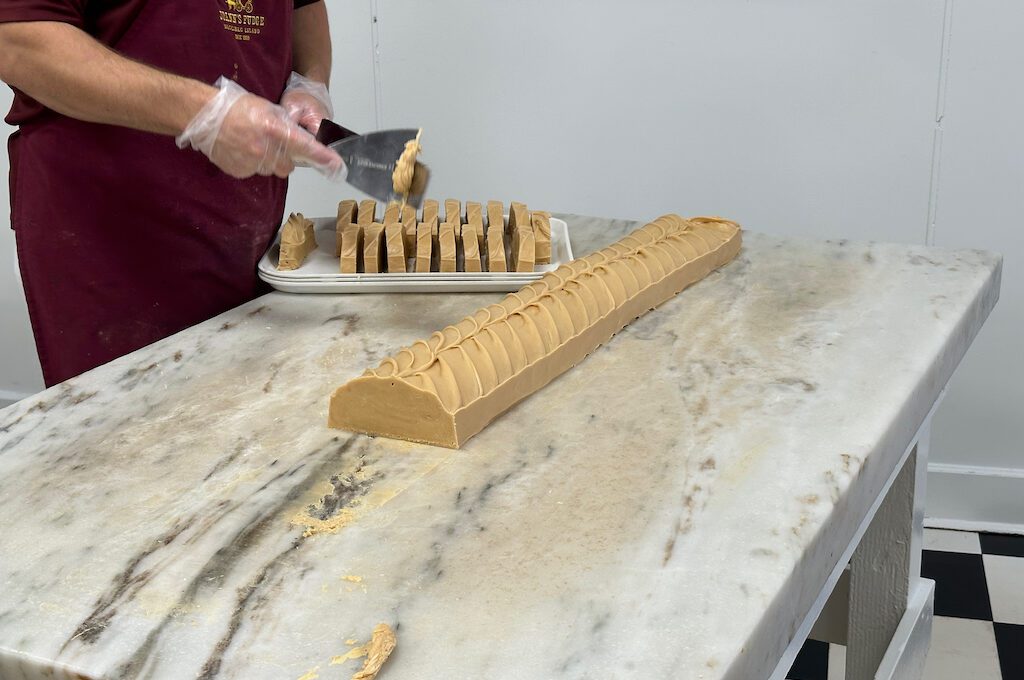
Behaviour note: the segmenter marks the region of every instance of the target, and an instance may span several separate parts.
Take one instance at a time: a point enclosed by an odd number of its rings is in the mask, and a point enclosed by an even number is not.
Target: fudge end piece
[[[458,449],[461,443],[456,431],[455,419],[446,412],[436,394],[417,388],[405,381],[394,381],[382,380],[375,376],[361,376],[336,389],[331,398],[328,419],[328,427],[365,434],[388,437]],[[385,404],[401,404],[401,408],[377,408]]]
[[[278,267],[278,271],[287,271],[294,270],[301,266],[308,255],[317,248],[313,221],[306,218],[300,213],[292,213],[281,230],[280,249]]]

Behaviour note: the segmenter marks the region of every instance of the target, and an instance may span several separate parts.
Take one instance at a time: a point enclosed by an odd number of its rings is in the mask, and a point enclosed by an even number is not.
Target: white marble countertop
[[[997,299],[1001,261],[991,254],[897,245],[789,241],[748,233],[739,259],[636,322],[580,365],[519,405],[457,451],[351,435],[325,428],[329,392],[383,356],[498,297],[393,295],[334,297],[272,294],[0,412],[0,677],[348,679],[360,662],[330,663],[383,621],[397,629],[398,647],[379,680],[722,678],[748,680],[768,674],[885,480]],[[611,242],[635,226],[629,222],[567,217],[578,254]],[[338,526],[337,532],[304,535],[310,515]]]

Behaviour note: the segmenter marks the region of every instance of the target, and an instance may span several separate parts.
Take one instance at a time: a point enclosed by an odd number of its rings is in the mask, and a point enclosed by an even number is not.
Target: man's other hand
[[[293,122],[315,135],[323,118],[333,118],[333,108],[329,93],[326,85],[293,72],[280,101],[280,105],[287,111],[289,117]]]
[[[219,91],[195,117],[177,139],[179,147],[190,146],[208,156],[213,163],[226,173],[237,178],[245,178],[256,175],[287,177],[298,162],[313,167],[329,178],[335,178],[343,172],[344,163],[337,153],[316,141],[312,134],[292,120],[285,108],[249,93],[232,80],[221,78],[217,84]]]

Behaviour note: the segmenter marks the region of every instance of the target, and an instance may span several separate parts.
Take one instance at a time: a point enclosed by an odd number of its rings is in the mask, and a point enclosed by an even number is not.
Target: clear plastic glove
[[[341,157],[334,151],[316,141],[312,134],[292,121],[284,108],[250,93],[231,79],[221,77],[216,84],[219,91],[196,115],[176,140],[180,149],[189,146],[203,153],[224,172],[236,178],[245,178],[255,175],[287,177],[299,163],[312,167],[331,179],[345,176],[346,169]]]
[[[323,83],[308,78],[293,71],[280,100],[280,105],[284,107],[292,121],[315,135],[319,129],[321,121],[325,118],[333,118],[333,107],[327,86]]]

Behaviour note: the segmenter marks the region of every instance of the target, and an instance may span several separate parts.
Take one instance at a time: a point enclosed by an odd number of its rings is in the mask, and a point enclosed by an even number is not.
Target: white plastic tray
[[[493,292],[514,291],[573,259],[566,221],[551,217],[552,263],[544,265],[537,265],[534,273],[486,272],[345,274],[339,272],[339,259],[335,256],[336,232],[334,218],[318,218],[314,220],[317,247],[297,270],[277,271],[280,231],[271,247],[258,264],[258,276],[277,290],[293,293],[385,293],[401,292],[418,293],[441,292]]]

